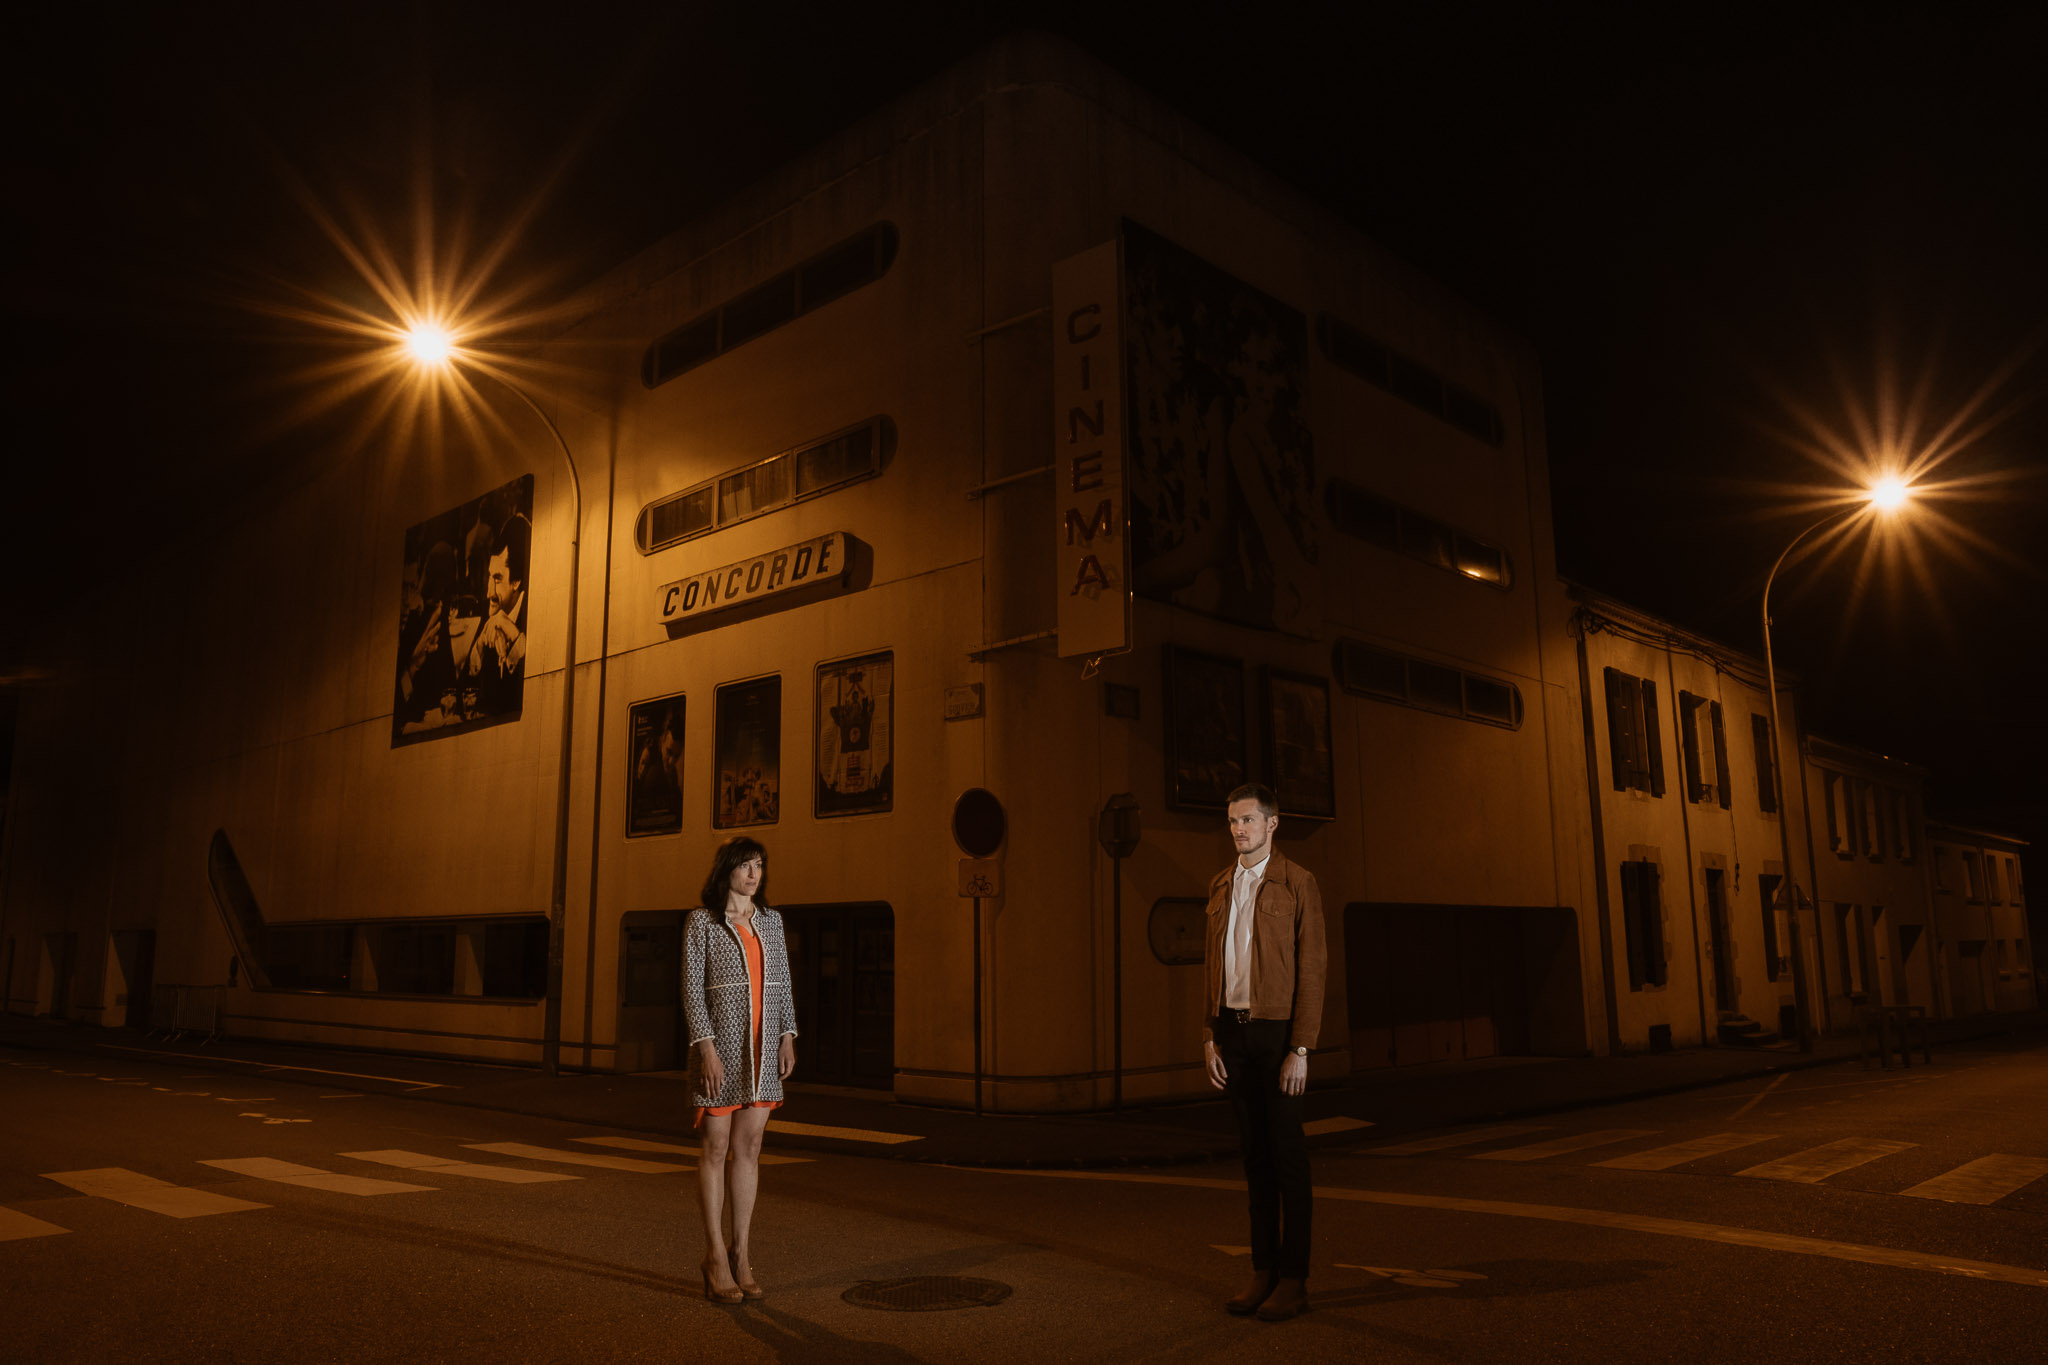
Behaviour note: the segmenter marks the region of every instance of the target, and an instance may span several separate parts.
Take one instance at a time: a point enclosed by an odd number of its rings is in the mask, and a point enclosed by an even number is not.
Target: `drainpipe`
[[[1608,864],[1605,845],[1601,787],[1599,778],[1587,646],[1587,612],[1582,608],[1572,615],[1581,695],[1582,731],[1596,872],[1595,883],[1602,984],[1609,1055],[1621,1052],[1615,979],[1610,895],[1606,873]]]

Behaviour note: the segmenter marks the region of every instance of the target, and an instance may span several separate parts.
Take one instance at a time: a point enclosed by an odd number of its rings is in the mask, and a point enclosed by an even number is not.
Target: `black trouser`
[[[1311,1178],[1301,1119],[1301,1096],[1284,1094],[1279,1087],[1280,1068],[1289,1054],[1290,1021],[1251,1019],[1241,1023],[1227,1010],[1212,1021],[1212,1036],[1226,1071],[1226,1092],[1232,1104],[1240,1135],[1249,1196],[1252,1258],[1255,1269],[1276,1271],[1281,1278],[1307,1278],[1312,1210]]]

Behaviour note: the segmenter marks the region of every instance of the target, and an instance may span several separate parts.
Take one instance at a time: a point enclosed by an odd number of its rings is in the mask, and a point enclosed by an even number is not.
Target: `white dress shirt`
[[[1223,992],[1223,1003],[1226,1008],[1247,1009],[1251,1006],[1250,978],[1252,929],[1255,922],[1257,890],[1264,877],[1271,852],[1249,869],[1240,863],[1233,869],[1230,918],[1226,934]]]

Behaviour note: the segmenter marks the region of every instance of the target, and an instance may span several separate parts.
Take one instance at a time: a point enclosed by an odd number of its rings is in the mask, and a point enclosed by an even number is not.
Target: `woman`
[[[696,1083],[691,1087],[703,1136],[698,1174],[707,1250],[703,1267],[706,1298],[729,1305],[764,1296],[750,1264],[749,1230],[758,1183],[758,1161],[769,1111],[782,1103],[782,1081],[794,1070],[796,1029],[782,919],[765,904],[765,849],[753,838],[737,835],[720,846],[702,889],[701,908],[691,912],[685,925],[683,991]],[[732,1232],[729,1244],[725,1232],[728,1211]]]

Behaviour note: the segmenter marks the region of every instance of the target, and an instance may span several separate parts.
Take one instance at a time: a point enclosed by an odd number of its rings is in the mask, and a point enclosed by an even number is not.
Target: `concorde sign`
[[[658,594],[663,624],[692,620],[713,612],[746,605],[798,589],[817,586],[844,579],[850,560],[848,535],[836,531],[665,584]]]

